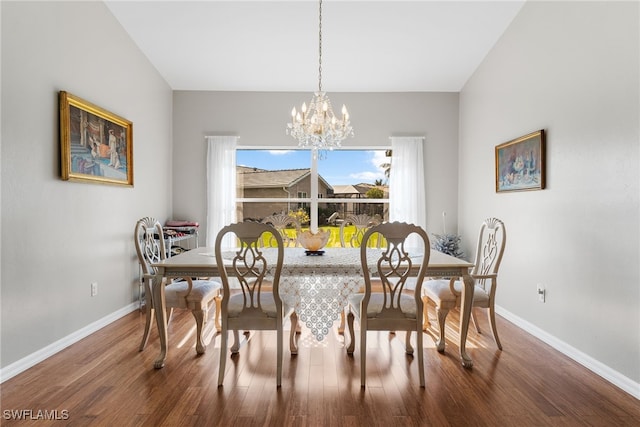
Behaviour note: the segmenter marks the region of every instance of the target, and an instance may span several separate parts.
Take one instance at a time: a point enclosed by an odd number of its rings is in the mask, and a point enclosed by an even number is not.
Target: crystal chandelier
[[[309,148],[316,150],[330,150],[341,146],[341,142],[346,138],[354,134],[350,122],[346,106],[342,105],[342,118],[338,119],[334,114],[331,103],[326,93],[322,91],[322,0],[319,0],[319,66],[318,91],[314,95],[308,107],[304,102],[299,113],[294,106],[291,113],[292,119],[287,126],[287,133],[297,140],[300,147]]]

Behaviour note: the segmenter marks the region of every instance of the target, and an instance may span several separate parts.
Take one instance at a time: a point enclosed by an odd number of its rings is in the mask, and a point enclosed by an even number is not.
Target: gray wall
[[[171,90],[133,43],[102,2],[4,2],[0,4],[2,23],[1,237],[1,367],[6,366],[78,331],[106,316],[133,304],[137,299],[137,264],[132,238],[135,221],[144,215],[156,215],[163,221],[171,212]],[[134,188],[61,181],[59,168],[58,93],[65,90],[133,122]],[[99,293],[95,298],[90,296],[90,282],[99,282]]]
[[[240,137],[239,144],[247,146],[283,146],[296,147],[296,142],[284,132],[293,107],[309,101],[313,93],[221,92],[174,91],[174,196],[173,210],[176,217],[197,220],[205,231],[206,209],[206,150],[205,135],[236,135]],[[449,231],[456,229],[457,207],[458,93],[328,93],[334,106],[348,105],[356,137],[347,140],[344,145],[369,147],[390,145],[389,136],[425,135],[424,165],[427,194],[427,226],[430,232],[442,233],[442,212],[447,211],[447,227]],[[200,243],[204,245],[205,237],[201,232]]]
[[[508,237],[506,252],[501,269],[497,302],[508,316],[560,345],[578,358],[585,355],[603,364],[596,368],[602,373],[610,369],[632,380],[628,385],[639,397],[640,365],[639,193],[639,11],[637,2],[528,2],[460,94],[460,154],[459,229],[468,245],[484,217],[497,216],[505,220]],[[494,146],[538,129],[547,130],[547,189],[540,191],[496,194],[494,190]],[[539,303],[536,294],[536,283],[544,284],[547,290],[547,303]],[[527,351],[510,347],[507,341],[504,351]]]

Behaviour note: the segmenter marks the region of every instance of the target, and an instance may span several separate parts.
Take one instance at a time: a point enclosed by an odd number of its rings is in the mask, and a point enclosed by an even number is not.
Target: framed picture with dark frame
[[[536,190],[545,189],[545,130],[539,130],[499,145],[495,147],[495,174],[496,192],[502,192]]]
[[[67,180],[133,186],[133,155],[132,122],[80,98],[61,90],[59,94],[60,118],[61,162],[61,176],[63,180]]]

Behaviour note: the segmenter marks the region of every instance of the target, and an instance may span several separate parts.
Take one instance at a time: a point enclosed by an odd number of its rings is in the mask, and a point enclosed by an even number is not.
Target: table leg
[[[462,277],[464,285],[462,292],[461,299],[460,328],[459,326],[460,334],[460,342],[459,346],[462,365],[466,368],[470,368],[473,366],[473,362],[466,352],[466,342],[472,306],[474,290],[474,286],[473,279],[466,272]]]
[[[164,279],[161,275],[157,275],[152,279],[153,299],[154,308],[159,337],[160,339],[160,353],[154,364],[154,368],[157,369],[164,367],[164,363],[167,355],[167,345],[168,339],[167,328],[166,305],[164,283]]]

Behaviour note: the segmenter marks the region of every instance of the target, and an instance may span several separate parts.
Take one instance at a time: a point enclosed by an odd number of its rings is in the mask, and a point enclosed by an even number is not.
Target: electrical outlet
[[[91,296],[93,297],[97,295],[98,293],[98,284],[97,282],[93,282],[92,284],[91,282]]]
[[[544,286],[541,284],[537,284],[537,293],[539,301],[540,302],[544,303],[545,302],[546,292]]]

